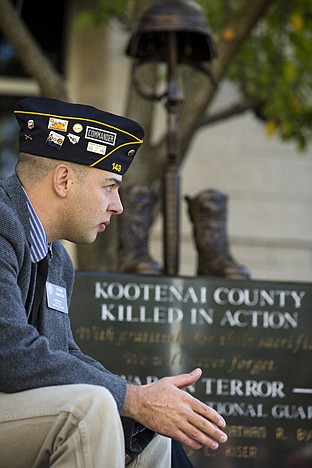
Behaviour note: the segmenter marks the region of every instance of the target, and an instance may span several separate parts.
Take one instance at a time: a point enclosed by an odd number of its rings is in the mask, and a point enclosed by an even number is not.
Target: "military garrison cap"
[[[49,158],[67,161],[105,170],[122,175],[126,172],[143,141],[144,131],[143,127],[136,122],[127,118],[109,113],[88,105],[70,103],[50,98],[30,97],[17,102],[14,112],[20,127],[19,146],[21,152],[28,153]]]

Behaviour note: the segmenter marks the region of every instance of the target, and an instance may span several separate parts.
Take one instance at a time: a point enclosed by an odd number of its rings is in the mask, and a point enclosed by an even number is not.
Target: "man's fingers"
[[[226,422],[224,419],[216,410],[190,395],[190,394],[184,392],[182,397],[184,401],[184,408],[191,408],[194,418],[200,420],[204,421],[204,423],[211,423],[220,428],[224,428],[226,426]],[[194,425],[197,425],[195,420],[193,420]]]
[[[182,426],[178,432],[177,438],[184,444],[194,449],[198,449],[205,446],[215,451],[219,446],[221,444],[227,441],[227,435],[215,426],[209,423],[207,424],[203,424],[202,430],[195,426],[190,422]]]
[[[201,401],[194,399],[193,402],[194,403],[193,407],[193,411],[204,418],[204,421],[208,420],[209,421],[214,424],[218,427],[223,429],[226,425],[226,421],[224,419],[217,411],[201,402]]]
[[[192,372],[178,375],[168,378],[171,380],[172,384],[176,386],[178,388],[183,389],[188,386],[191,385],[195,384],[201,376],[203,371],[199,368],[195,368]]]

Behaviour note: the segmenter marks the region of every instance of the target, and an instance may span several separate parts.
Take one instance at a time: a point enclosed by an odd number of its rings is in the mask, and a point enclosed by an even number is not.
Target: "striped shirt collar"
[[[25,190],[24,191],[26,198],[29,214],[30,228],[30,232],[31,246],[30,253],[32,262],[36,263],[43,259],[47,255],[49,247],[46,234],[42,224],[39,218],[36,213],[34,208]]]

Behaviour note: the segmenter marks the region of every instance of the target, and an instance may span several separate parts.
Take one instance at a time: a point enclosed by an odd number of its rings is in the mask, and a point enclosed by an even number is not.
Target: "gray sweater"
[[[106,370],[100,363],[82,353],[74,341],[72,334],[68,315],[48,307],[45,294],[41,307],[37,329],[28,324],[27,318],[30,312],[33,300],[37,268],[36,264],[32,264],[30,256],[30,227],[25,196],[18,177],[14,175],[0,182],[0,392],[11,393],[46,386],[83,383],[103,386],[111,392],[116,401],[119,411],[123,408],[127,382]],[[53,255],[49,264],[48,281],[66,289],[68,304],[71,298],[74,278],[74,269],[71,261],[61,242],[53,242]]]

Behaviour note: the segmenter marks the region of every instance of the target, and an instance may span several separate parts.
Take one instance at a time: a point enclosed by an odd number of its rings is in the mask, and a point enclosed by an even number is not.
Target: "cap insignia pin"
[[[76,133],[81,133],[83,129],[83,126],[79,123],[75,123],[73,126],[73,131]]]

